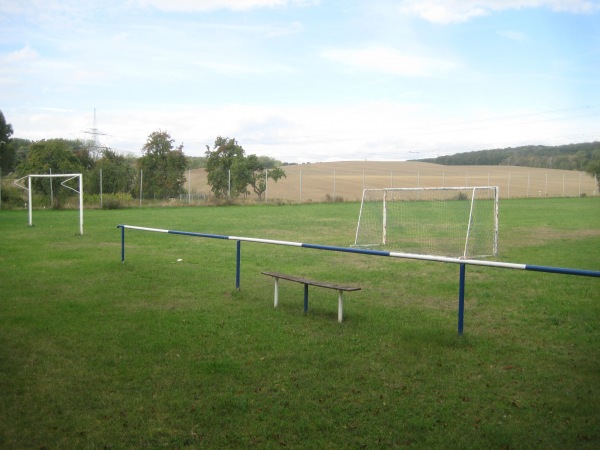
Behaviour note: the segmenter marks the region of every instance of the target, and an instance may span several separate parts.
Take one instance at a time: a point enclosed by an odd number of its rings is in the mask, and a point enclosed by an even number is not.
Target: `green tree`
[[[109,149],[104,149],[101,153],[101,157],[95,163],[94,167],[90,172],[86,184],[86,192],[96,194],[100,193],[100,171],[102,171],[102,192],[111,194],[118,193],[129,193],[132,191],[134,176],[134,170],[124,157]]]
[[[600,190],[600,158],[589,163],[586,167],[586,172],[595,177],[598,187],[599,192]]]
[[[82,173],[84,169],[79,158],[73,153],[72,142],[62,139],[41,140],[31,144],[27,159],[17,167],[17,171],[20,176],[31,174],[59,174]],[[33,178],[32,185],[36,191],[48,195],[50,192],[50,181],[47,179]]]
[[[11,143],[11,137],[13,133],[13,129],[11,124],[7,123],[3,114],[0,110],[0,174],[5,173],[9,173],[14,170],[16,162],[16,156],[15,151]]]
[[[233,139],[218,137],[215,142],[213,152],[207,145],[206,158],[206,169],[208,173],[208,183],[211,187],[211,191],[219,198],[226,196],[230,188],[232,197],[249,194],[248,186],[251,186],[253,190],[258,196],[260,202],[266,190],[268,177],[275,181],[286,176],[283,170],[274,165],[279,162],[271,158],[252,155],[246,156],[242,147]]]
[[[15,152],[16,161],[15,162],[15,168],[24,161],[26,160],[29,153],[30,147],[35,142],[30,140],[19,138],[13,137],[11,141],[12,146]]]
[[[187,165],[186,157],[183,152],[183,145],[174,148],[174,141],[168,133],[163,131],[157,131],[150,134],[146,143],[142,149],[143,155],[138,161],[138,166],[143,172],[143,188],[145,196],[163,199],[168,197],[177,196],[184,192],[183,186],[185,182],[185,172]]]
[[[272,179],[275,183],[281,178],[286,176],[285,172],[280,168],[278,167],[267,169],[264,164],[265,159],[254,155],[249,155],[245,160],[247,181],[257,195],[259,201],[263,201],[263,196],[267,188],[267,180]]]
[[[227,196],[230,188],[230,179],[233,178],[231,185],[231,195],[235,196],[246,192],[247,182],[241,189],[241,183],[235,181],[234,173],[232,173],[232,167],[239,176],[243,176],[244,169],[241,163],[244,157],[244,151],[234,138],[224,138],[220,136],[216,138],[212,152],[207,145],[206,158],[207,181],[216,197],[221,198]]]

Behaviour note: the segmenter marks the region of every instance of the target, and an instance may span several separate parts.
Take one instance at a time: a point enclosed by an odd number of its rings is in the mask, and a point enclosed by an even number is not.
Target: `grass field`
[[[230,241],[127,231],[126,264],[120,263],[120,224],[348,246],[353,242],[359,203],[304,205],[143,209],[86,211],[83,237],[78,235],[77,211],[34,211],[34,227],[28,227],[25,211],[0,211],[0,448],[305,448],[599,448],[600,439],[600,279],[467,266],[465,335],[456,336],[458,266],[242,242],[241,291],[235,289],[235,243]],[[500,261],[600,270],[600,198],[504,200],[500,205]],[[281,282],[279,308],[273,309],[273,281],[259,273],[270,269],[364,288],[347,296],[344,323],[338,324],[335,292],[312,289],[309,315],[302,314],[302,285]]]

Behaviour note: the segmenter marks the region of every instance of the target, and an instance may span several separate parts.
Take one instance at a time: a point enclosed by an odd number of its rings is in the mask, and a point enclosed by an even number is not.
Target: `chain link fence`
[[[433,164],[412,162],[341,162],[292,165],[283,167],[286,177],[275,182],[269,178],[262,201],[272,203],[294,203],[360,201],[363,189],[395,187],[450,187],[499,186],[501,199],[514,198],[579,197],[598,195],[598,184],[595,178],[584,172],[577,171],[508,166],[441,166]],[[86,207],[95,207],[108,209],[137,206],[168,205],[201,205],[210,202],[225,201],[229,199],[216,199],[207,182],[207,175],[204,169],[186,170],[183,192],[170,198],[156,198],[144,193],[154,191],[145,180],[157,180],[161,177],[146,176],[140,171],[133,173],[126,184],[136,186],[130,193],[102,191],[102,172],[96,175],[101,179],[88,181],[100,187],[100,193],[89,194],[84,187],[84,200]],[[0,208],[25,207],[25,193],[13,184],[13,179],[5,177],[0,182]],[[35,207],[52,206],[53,201],[40,193],[33,198]],[[237,197],[235,201],[258,202],[258,195],[249,191],[245,196]],[[68,202],[64,202],[63,207],[68,207]]]

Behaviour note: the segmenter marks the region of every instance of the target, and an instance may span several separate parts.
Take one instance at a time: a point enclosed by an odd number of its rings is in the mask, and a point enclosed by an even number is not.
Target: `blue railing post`
[[[125,226],[120,226],[121,230],[121,259],[122,263],[124,263],[125,257]]]
[[[236,289],[240,291],[240,276],[241,256],[241,241],[237,239],[237,243],[236,247],[237,249],[236,264]]]
[[[459,292],[458,315],[458,335],[461,336],[463,335],[464,311],[464,305],[465,283],[465,272],[466,264],[460,264],[460,271]]]
[[[307,314],[308,312],[308,284],[304,284],[304,314]]]

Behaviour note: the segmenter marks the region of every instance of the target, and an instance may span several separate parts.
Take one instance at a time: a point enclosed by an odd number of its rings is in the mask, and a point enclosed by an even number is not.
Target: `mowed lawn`
[[[126,261],[121,265],[120,224],[343,246],[353,244],[359,203],[279,205],[85,211],[84,236],[78,236],[78,212],[34,210],[32,227],[28,227],[26,211],[0,211],[0,448],[331,448],[600,448],[600,278],[595,278],[467,266],[465,335],[457,336],[458,265],[444,264],[242,242],[241,289],[235,290],[236,244],[232,241],[133,231],[126,231]],[[499,261],[600,270],[600,197],[588,198],[501,200]],[[302,285],[281,281],[279,308],[273,309],[273,281],[259,273],[265,269],[363,287],[361,291],[346,294],[344,323],[338,323],[336,291],[311,288],[309,314],[302,314]]]

